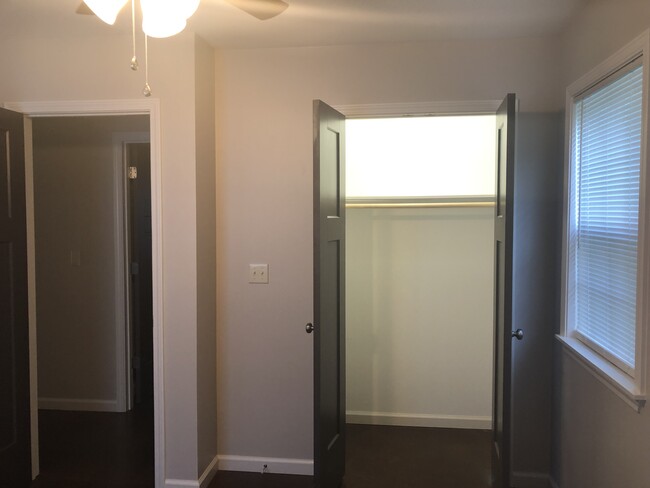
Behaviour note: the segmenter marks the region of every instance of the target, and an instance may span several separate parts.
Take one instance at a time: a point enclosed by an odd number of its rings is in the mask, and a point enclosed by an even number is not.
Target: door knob
[[[524,332],[522,329],[518,329],[514,331],[512,331],[512,338],[515,338],[520,341],[524,338]]]
[[[310,334],[312,333],[315,327],[314,326],[312,323],[307,323],[305,327],[307,333]]]

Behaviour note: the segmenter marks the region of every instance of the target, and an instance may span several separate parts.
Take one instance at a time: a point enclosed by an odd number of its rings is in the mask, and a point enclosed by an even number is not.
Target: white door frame
[[[30,118],[44,117],[134,115],[148,115],[150,124],[151,176],[151,194],[153,317],[154,391],[154,437],[155,487],[160,488],[164,487],[165,461],[163,335],[163,280],[162,245],[162,209],[160,103],[158,99],[141,100],[99,100],[77,101],[15,102],[4,103],[5,108],[22,113]],[[26,151],[29,161],[26,168],[28,237],[28,262],[30,285],[29,301],[30,313],[30,362],[34,366],[36,353],[35,340],[35,300],[33,274],[35,257],[34,250],[33,177],[31,159],[31,144],[27,144]],[[39,399],[33,394],[37,391],[36,376],[31,374],[32,432],[32,457],[33,473],[38,474],[38,433],[37,416],[33,413]]]
[[[482,101],[446,101],[398,103],[355,104],[345,105],[331,105],[338,111],[345,115],[347,119],[417,116],[442,116],[465,115],[494,115],[502,100],[484,100]]]

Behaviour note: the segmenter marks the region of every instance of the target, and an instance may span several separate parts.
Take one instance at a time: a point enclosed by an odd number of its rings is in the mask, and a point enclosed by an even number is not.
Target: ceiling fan
[[[184,30],[188,19],[196,12],[201,0],[138,0],[142,11],[142,30],[144,37],[145,84],[142,92],[144,96],[149,97],[152,93],[148,80],[148,37],[163,38],[174,36]],[[114,24],[118,15],[127,3],[131,3],[132,46],[133,50],[130,66],[133,71],[138,71],[139,63],[136,53],[136,23],[135,0],[83,0],[76,10],[76,14],[89,15],[95,15],[104,22],[110,25]],[[283,0],[224,0],[249,14],[261,20],[269,19],[282,13],[289,5]]]
[[[225,1],[251,15],[261,20],[266,20],[274,17],[286,10],[289,5],[284,0],[225,0]],[[88,15],[94,15],[94,12],[90,9],[86,3],[82,1],[76,11],[77,14]]]

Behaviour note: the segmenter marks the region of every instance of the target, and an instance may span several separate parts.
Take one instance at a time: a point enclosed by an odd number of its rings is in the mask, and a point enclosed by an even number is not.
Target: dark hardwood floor
[[[490,488],[491,431],[455,429],[443,429],[357,425],[347,425],[347,436],[346,473],[343,488]],[[208,488],[312,488],[312,478],[308,476],[294,476],[252,473],[241,473],[220,471]]]
[[[357,425],[347,425],[347,433],[346,474],[343,487],[351,488],[490,488],[491,457],[491,431],[476,430]]]
[[[153,488],[153,422],[151,409],[141,408],[125,414],[82,412],[39,411],[41,474],[30,488]],[[347,425],[347,444],[346,473],[343,488],[489,488],[491,435],[489,431],[357,425]],[[312,488],[312,477],[220,471],[208,488]]]
[[[281,475],[279,474],[267,474],[223,471],[219,471],[211,483],[208,488],[313,488],[312,480],[312,476]]]
[[[153,409],[149,407],[138,407],[129,413],[78,412],[54,411],[43,410],[39,411],[39,448],[41,474],[32,484],[32,488],[150,488],[154,487],[153,428]]]

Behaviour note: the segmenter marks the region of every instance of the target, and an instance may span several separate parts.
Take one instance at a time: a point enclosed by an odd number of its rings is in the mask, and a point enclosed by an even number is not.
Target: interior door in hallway
[[[20,488],[28,486],[31,480],[30,438],[29,355],[26,228],[25,177],[23,115],[0,108],[0,485]]]
[[[344,184],[345,172],[344,152],[345,148],[345,116],[317,99],[314,103],[314,318],[313,330],[308,323],[308,332],[314,331],[314,470],[315,486],[321,488],[338,488],[342,481],[345,469],[345,406],[346,402],[345,381],[345,188]]]
[[[150,143],[127,143],[126,148],[127,161],[129,166],[128,193],[128,249],[130,264],[129,304],[131,331],[134,402],[136,406],[144,404],[152,408],[153,402],[153,342],[152,265],[151,188],[150,163]]]
[[[513,250],[515,143],[515,116],[516,96],[509,93],[498,110],[496,123],[497,135],[495,228],[495,280],[494,331],[495,335],[494,350],[493,436],[492,462],[493,488],[510,488],[511,436],[511,384],[512,354]]]

